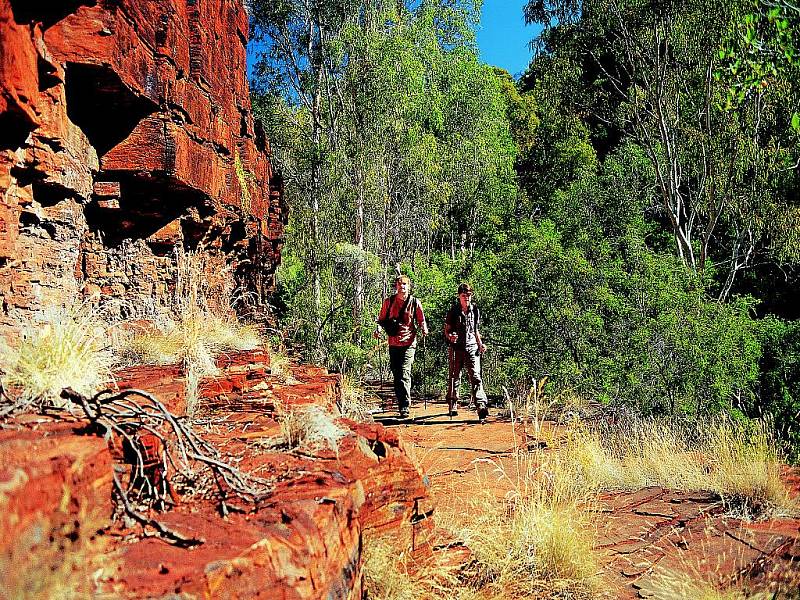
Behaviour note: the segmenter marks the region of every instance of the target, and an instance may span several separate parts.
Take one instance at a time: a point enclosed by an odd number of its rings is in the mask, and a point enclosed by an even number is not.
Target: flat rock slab
[[[202,538],[205,543],[193,549],[176,548],[154,538],[118,547],[124,574],[119,582],[131,597],[148,597],[180,592],[207,598],[361,598],[360,567],[362,539],[371,535],[390,533],[408,548],[425,544],[432,524],[427,518],[432,509],[422,477],[399,447],[396,438],[378,426],[354,426],[354,431],[339,444],[338,456],[326,451],[314,456],[275,451],[255,452],[253,447],[241,442],[235,432],[223,449],[242,457],[241,468],[272,481],[274,491],[256,507],[246,507],[246,514],[231,513],[224,521],[219,515],[215,504],[190,502],[157,517],[169,528],[186,536]]]
[[[77,519],[91,518],[96,524],[108,524],[111,513],[112,459],[106,443],[101,437],[81,433],[87,422],[74,419],[64,422],[46,418],[22,417],[4,422],[0,434],[0,542],[0,564],[4,556],[15,556],[20,549],[20,543],[28,551],[34,551],[38,545],[48,543],[52,532]]]

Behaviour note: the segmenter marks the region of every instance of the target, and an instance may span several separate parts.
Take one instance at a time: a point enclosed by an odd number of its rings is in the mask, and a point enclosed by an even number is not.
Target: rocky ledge
[[[426,552],[433,508],[424,477],[408,457],[398,433],[376,424],[365,424],[339,418],[334,421],[342,434],[335,447],[288,447],[282,441],[276,411],[284,415],[311,405],[334,411],[339,392],[339,378],[314,367],[293,367],[291,375],[297,382],[281,383],[270,373],[268,355],[257,350],[220,359],[221,374],[201,381],[202,411],[194,418],[205,439],[215,445],[228,462],[266,483],[269,491],[252,504],[229,495],[223,505],[213,481],[181,482],[167,469],[177,494],[164,512],[151,509],[146,514],[171,531],[194,541],[189,548],[171,544],[154,535],[154,530],[125,520],[109,521],[112,509],[112,467],[122,478],[129,470],[117,445],[87,431],[87,421],[73,417],[26,417],[6,422],[0,434],[0,504],[4,545],[0,545],[3,560],[19,555],[18,540],[30,540],[24,551],[33,552],[60,528],[51,515],[67,521],[88,513],[101,514],[106,567],[94,580],[95,591],[125,597],[165,597],[184,593],[183,597],[299,599],[325,598],[358,599],[362,593],[362,548],[373,535],[391,534],[403,549]],[[119,388],[135,386],[166,400],[173,410],[186,405],[177,366],[132,368],[118,374]]]

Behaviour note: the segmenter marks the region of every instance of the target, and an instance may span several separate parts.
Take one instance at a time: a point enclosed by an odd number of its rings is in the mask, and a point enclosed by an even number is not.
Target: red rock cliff
[[[9,332],[31,310],[90,293],[132,302],[162,297],[175,277],[175,247],[207,250],[209,270],[227,273],[258,302],[273,285],[273,274],[278,262],[286,213],[282,201],[280,180],[271,170],[265,136],[254,127],[246,77],[247,15],[240,0],[71,0],[54,3],[37,0],[0,0],[0,334]]]

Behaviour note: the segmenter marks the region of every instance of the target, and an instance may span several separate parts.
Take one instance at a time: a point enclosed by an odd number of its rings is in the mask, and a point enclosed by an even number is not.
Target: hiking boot
[[[486,405],[480,404],[477,409],[477,413],[479,420],[481,424],[485,423],[489,413],[488,409]]]
[[[410,417],[410,412],[409,408],[401,408],[399,412],[399,415],[401,419],[406,419]]]
[[[449,408],[448,415],[450,417],[457,416],[458,414],[458,410],[454,407],[450,409]]]

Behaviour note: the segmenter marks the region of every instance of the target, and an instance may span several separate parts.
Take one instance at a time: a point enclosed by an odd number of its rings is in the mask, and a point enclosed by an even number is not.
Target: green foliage
[[[540,117],[543,123],[554,121],[564,123],[554,132],[562,137],[572,120],[587,127],[587,138],[601,159],[620,146],[632,143],[641,148],[653,172],[654,203],[649,207],[662,228],[672,235],[675,252],[687,267],[701,274],[714,269],[718,297],[725,300],[744,271],[765,257],[797,260],[798,223],[793,198],[794,165],[798,157],[797,137],[788,127],[797,108],[796,77],[790,68],[776,70],[766,89],[750,90],[732,113],[721,107],[730,85],[713,76],[727,59],[718,58],[720,45],[731,38],[746,10],[752,7],[750,0],[702,2],[698,0],[656,6],[636,0],[600,0],[540,2],[530,1],[526,9],[529,18],[542,22],[546,28],[540,42],[544,51],[535,57],[525,81],[525,87],[534,91],[541,112],[551,107],[556,119]],[[532,181],[531,194],[545,201],[571,173],[555,166],[544,171],[555,179],[536,186],[540,172],[535,163],[530,175],[521,175],[522,181]],[[547,152],[559,148],[557,138],[545,146]],[[580,146],[568,141],[566,148],[574,151]]]
[[[475,287],[489,351],[484,360],[484,378],[491,394],[502,386],[527,388],[532,378],[548,377],[548,392],[630,406],[645,413],[772,415],[783,438],[798,443],[790,424],[797,414],[797,327],[779,319],[756,320],[753,309],[763,310],[770,285],[759,284],[753,267],[795,268],[800,257],[800,214],[795,197],[798,188],[797,85],[793,17],[773,9],[753,10],[752,0],[651,3],[634,0],[530,0],[524,17],[546,25],[527,75],[519,82],[477,60],[474,32],[481,6],[468,0],[385,3],[337,1],[335,10],[306,15],[308,4],[285,0],[264,9],[264,32],[279,35],[269,23],[282,18],[291,39],[303,75],[293,88],[285,87],[289,54],[271,46],[258,73],[256,109],[271,139],[292,209],[275,302],[290,338],[330,366],[359,376],[380,371],[385,350],[370,334],[396,264],[413,277],[415,295],[422,300],[432,334],[416,361],[427,387],[443,387],[447,364],[441,322],[462,279]],[[318,33],[312,41],[302,36],[303,23]]]
[[[556,391],[566,391],[608,402],[630,404],[648,412],[715,412],[730,406],[734,399],[744,399],[755,379],[760,348],[754,333],[747,302],[724,304],[706,298],[702,282],[667,255],[659,255],[630,240],[617,256],[600,253],[592,258],[577,246],[568,247],[552,221],[542,221],[539,225],[520,228],[519,241],[500,254],[496,262],[491,292],[485,312],[491,344],[505,356],[500,368],[507,373],[503,383],[513,385],[513,378],[549,377]]]
[[[796,464],[800,459],[800,430],[798,430],[798,419],[800,415],[800,321],[786,321],[773,317],[768,317],[759,323],[759,334],[764,350],[760,365],[760,373],[757,395],[747,407],[747,411],[752,417],[766,415],[773,419],[776,429],[785,443],[788,456]]]
[[[259,94],[255,104],[275,149],[276,161],[283,170],[292,210],[287,235],[287,265],[279,274],[278,304],[295,327],[295,337],[319,358],[341,359],[333,346],[343,339],[358,346],[373,327],[372,319],[388,289],[388,275],[395,263],[417,264],[419,255],[429,261],[435,250],[466,253],[475,249],[487,222],[496,236],[502,237],[503,228],[494,213],[516,194],[513,166],[515,148],[511,139],[500,82],[493,69],[479,63],[473,37],[480,3],[465,0],[456,2],[395,3],[390,6],[368,2],[344,3],[336,18],[314,17],[300,3],[286,2],[293,10],[281,12],[268,7],[255,14],[255,30],[273,41],[262,58],[257,74]],[[275,45],[275,39],[286,40],[311,79],[309,91],[280,86],[292,73],[287,49]],[[318,41],[324,59],[316,60],[292,33],[304,22],[324,33]]]
[[[800,54],[797,47],[797,37],[800,32],[800,8],[790,0],[780,0],[775,2],[760,0],[751,0],[751,11],[741,16],[728,37],[723,42],[718,52],[722,67],[715,75],[729,84],[725,98],[725,108],[730,109],[742,105],[748,95],[755,94],[784,77],[796,79],[800,65]],[[794,112],[790,124],[796,132],[800,133],[800,113]]]

